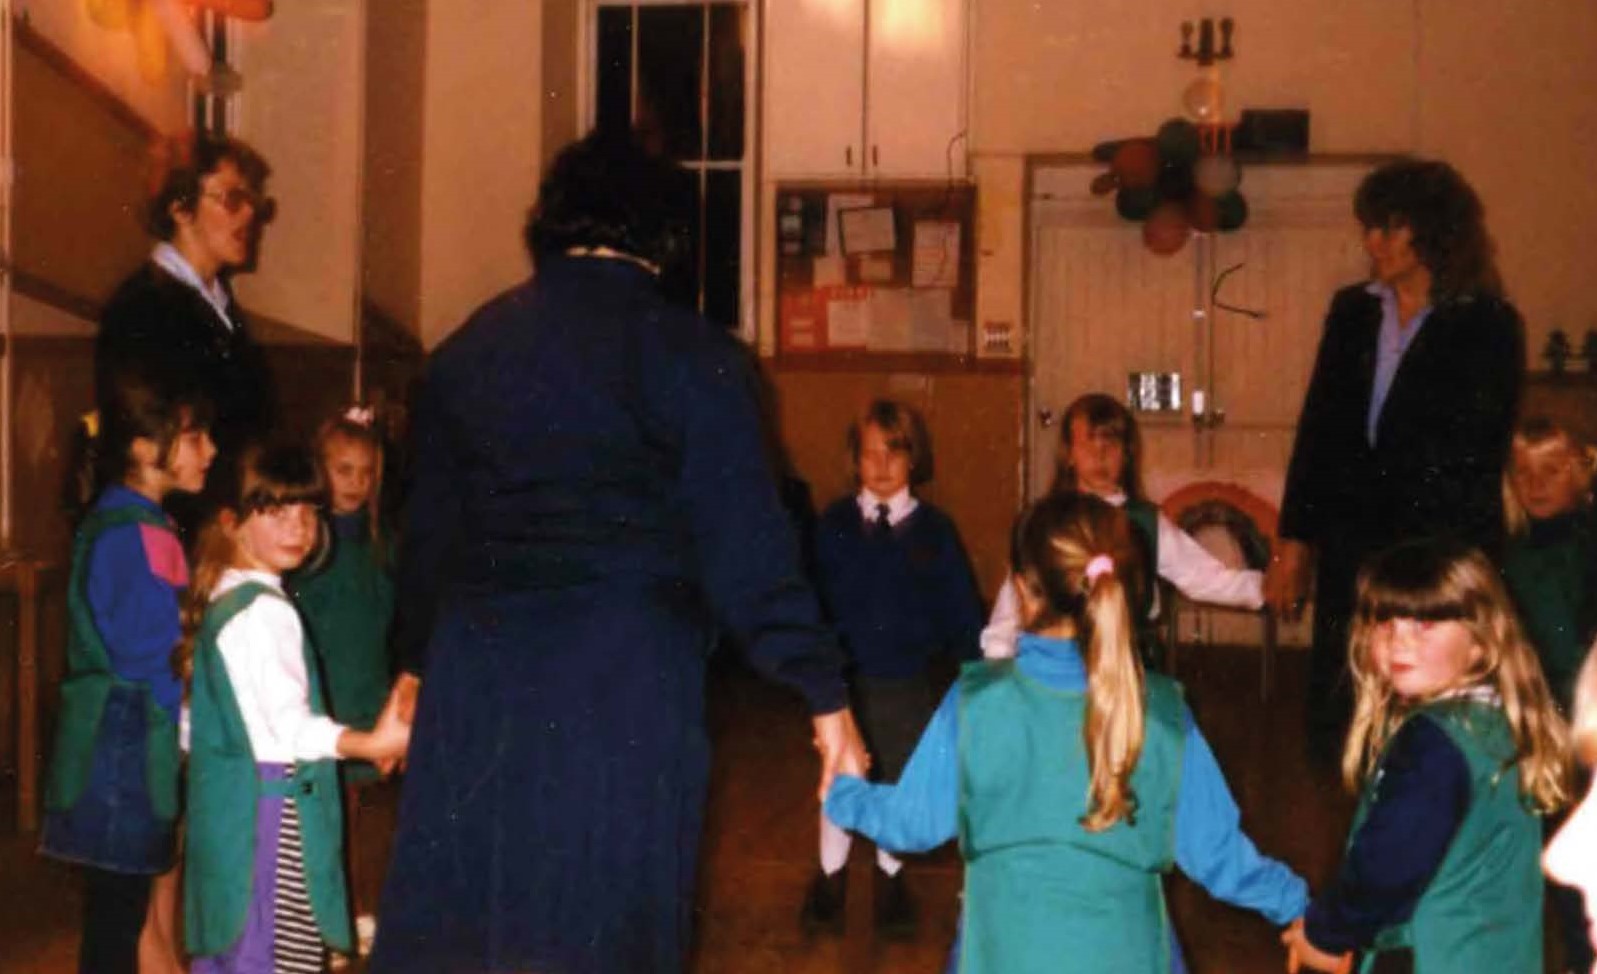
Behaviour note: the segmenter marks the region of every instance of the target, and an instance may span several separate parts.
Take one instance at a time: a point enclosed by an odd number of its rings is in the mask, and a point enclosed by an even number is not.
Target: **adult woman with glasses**
[[[150,256],[117,290],[103,310],[96,348],[96,387],[102,394],[120,369],[172,369],[190,381],[197,381],[216,409],[212,435],[219,451],[215,471],[245,443],[267,432],[275,412],[275,396],[265,359],[232,298],[228,277],[251,263],[260,228],[270,213],[261,191],[270,168],[257,152],[239,140],[200,134],[180,136],[162,143],[155,190],[146,207],[145,227],[157,241]]]

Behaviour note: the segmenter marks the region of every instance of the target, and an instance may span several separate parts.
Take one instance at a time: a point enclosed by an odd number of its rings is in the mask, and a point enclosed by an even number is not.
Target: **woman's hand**
[[[836,774],[841,773],[863,777],[869,766],[869,758],[850,710],[844,709],[814,717],[814,744],[821,756],[822,767],[817,796],[823,802]]]
[[[1297,974],[1304,970],[1323,972],[1327,974],[1352,974],[1352,953],[1333,955],[1320,950],[1309,941],[1305,934],[1303,920],[1299,916],[1281,935],[1281,942],[1287,949],[1286,971],[1290,974]]]
[[[1264,580],[1265,603],[1279,616],[1288,620],[1294,620],[1301,614],[1308,587],[1309,549],[1304,543],[1280,537],[1276,543]]]

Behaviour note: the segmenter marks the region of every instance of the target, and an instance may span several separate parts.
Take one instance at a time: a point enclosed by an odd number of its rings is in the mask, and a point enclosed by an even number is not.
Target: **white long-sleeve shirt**
[[[304,658],[304,630],[296,609],[285,599],[264,597],[256,599],[227,623],[218,635],[217,643],[257,762],[285,763],[336,758],[338,739],[346,728],[329,718],[311,713],[310,686]],[[263,571],[228,569],[219,580],[213,599],[248,581],[261,582],[279,593],[283,592],[279,576]]]
[[[1216,558],[1195,539],[1180,528],[1161,512],[1157,516],[1157,574],[1169,582],[1186,597],[1198,602],[1256,610],[1263,606],[1263,573],[1256,570],[1230,568]],[[998,592],[990,618],[980,637],[983,654],[989,658],[1005,658],[1014,656],[1016,640],[1020,631],[1019,606],[1012,577],[1006,577]],[[1125,494],[1114,494],[1103,498],[1116,506],[1124,506]]]

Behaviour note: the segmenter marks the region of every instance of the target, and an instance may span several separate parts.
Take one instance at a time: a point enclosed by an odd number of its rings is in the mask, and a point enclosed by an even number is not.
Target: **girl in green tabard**
[[[1284,865],[1261,855],[1240,828],[1238,811],[1214,757],[1173,680],[1144,672],[1134,647],[1131,597],[1143,569],[1131,522],[1123,512],[1089,494],[1062,493],[1044,498],[1022,515],[1014,537],[1013,568],[1024,626],[1014,658],[969,664],[936,710],[898,782],[887,786],[840,774],[826,798],[824,811],[837,825],[861,832],[894,852],[924,851],[957,837],[966,868],[961,927],[951,966],[961,974],[1163,974],[1184,970],[1175,947],[1160,879],[1173,865],[1217,897],[1284,924],[1301,914],[1307,900],[1305,882]]]
[[[1377,555],[1360,572],[1349,659],[1357,703],[1343,758],[1344,780],[1362,794],[1339,875],[1283,937],[1292,970],[1346,971],[1354,951],[1364,954],[1358,970],[1377,971],[1399,963],[1419,974],[1497,974],[1543,970],[1540,813],[1555,811],[1568,800],[1567,732],[1493,565],[1478,551],[1452,541],[1406,542]]]
[[[1515,431],[1509,468],[1505,473],[1504,507],[1509,534],[1502,563],[1503,575],[1527,635],[1537,653],[1556,704],[1566,716],[1571,714],[1576,673],[1597,633],[1597,511],[1592,495],[1595,453],[1564,428],[1544,417],[1523,419]],[[1581,895],[1565,886],[1549,885],[1547,893],[1561,943],[1565,970],[1589,971],[1597,957],[1589,941]],[[1548,820],[1548,831],[1557,826],[1556,820]]]
[[[179,595],[188,582],[188,565],[175,528],[160,506],[172,494],[199,492],[216,451],[208,435],[209,409],[194,394],[184,394],[173,380],[125,367],[106,379],[100,410],[80,481],[94,492],[75,539],[67,601],[69,606],[67,666],[45,800],[41,853],[82,867],[84,906],[78,969],[87,974],[132,974],[139,970],[179,970],[176,949],[159,922],[145,923],[174,905],[179,776],[178,728],[183,686],[172,665],[172,652],[181,637]]]
[[[291,589],[325,677],[328,709],[333,718],[360,731],[373,728],[386,700],[393,674],[388,634],[395,607],[389,544],[383,529],[380,504],[384,451],[371,408],[353,407],[320,425],[312,447],[328,484],[330,544],[324,557],[291,578]],[[361,858],[350,855],[350,873],[359,953],[368,953],[375,933],[375,895],[382,877],[364,875]],[[361,816],[369,788],[380,779],[368,762],[345,763],[345,807],[351,839],[372,827],[369,817]],[[387,854],[375,856],[377,862],[386,862]]]
[[[327,717],[320,678],[297,612],[284,593],[280,576],[303,563],[318,541],[322,480],[315,461],[302,449],[276,448],[246,453],[236,468],[221,471],[218,513],[200,537],[185,619],[185,657],[191,671],[191,749],[188,785],[189,828],[185,853],[185,933],[195,974],[240,974],[262,970],[322,970],[326,944],[345,953],[352,949],[343,868],[341,798],[335,759],[358,758],[385,765],[404,755],[409,727],[389,711],[368,731],[354,730]]]

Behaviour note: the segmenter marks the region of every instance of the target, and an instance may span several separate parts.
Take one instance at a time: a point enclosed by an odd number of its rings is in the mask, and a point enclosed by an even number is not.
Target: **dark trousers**
[[[1352,618],[1356,602],[1355,583],[1360,562],[1366,553],[1362,547],[1340,548],[1326,545],[1316,562],[1312,641],[1306,714],[1309,751],[1311,755],[1334,763],[1339,756],[1352,711],[1352,683],[1348,665]]]
[[[83,922],[79,961],[79,974],[138,974],[138,943],[146,919],[153,877],[149,875],[125,874],[85,867]]]

